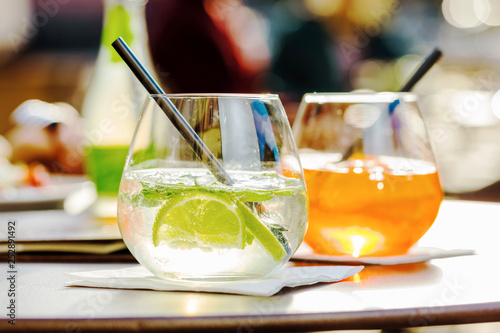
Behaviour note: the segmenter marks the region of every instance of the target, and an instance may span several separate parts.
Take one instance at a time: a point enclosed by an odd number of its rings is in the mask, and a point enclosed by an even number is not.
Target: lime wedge
[[[254,237],[258,240],[275,261],[280,261],[288,254],[283,246],[269,228],[262,223],[250,210],[250,209],[234,197],[199,188],[198,189],[174,194],[166,201],[157,214],[153,228],[153,245],[158,246],[164,244],[171,246],[190,246],[195,245],[202,248],[218,248],[222,247],[243,248],[252,243]]]
[[[249,209],[249,208],[242,203],[238,202],[238,206],[242,213],[247,228],[263,246],[266,250],[273,258],[276,262],[280,261],[288,254],[282,245],[272,232],[259,220],[255,216]]]
[[[243,242],[245,239],[245,230],[241,213],[238,207],[232,200],[220,195],[208,192],[203,192],[198,190],[174,196],[163,205],[157,214],[153,228],[153,244],[156,246],[166,243],[172,243],[189,245],[189,244],[207,248],[214,247],[234,247],[243,248]]]

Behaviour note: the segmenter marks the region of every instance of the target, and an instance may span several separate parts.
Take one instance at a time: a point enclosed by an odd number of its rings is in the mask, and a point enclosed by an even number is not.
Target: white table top
[[[242,328],[277,330],[293,329],[297,330],[395,327],[493,321],[500,321],[500,294],[497,265],[500,248],[500,204],[445,200],[434,225],[421,241],[419,245],[446,248],[464,248],[476,250],[478,255],[433,260],[426,263],[386,266],[369,266],[357,275],[343,282],[285,290],[272,297],[261,297],[185,292],[159,292],[143,290],[130,290],[66,287],[66,283],[76,279],[64,273],[91,270],[127,267],[132,264],[106,264],[28,263],[17,264],[18,277],[17,320],[16,328],[43,330],[65,329],[69,325],[88,328],[97,327],[127,331],[167,328],[173,330],[208,328],[235,331]],[[0,329],[9,327],[5,319],[0,325]]]

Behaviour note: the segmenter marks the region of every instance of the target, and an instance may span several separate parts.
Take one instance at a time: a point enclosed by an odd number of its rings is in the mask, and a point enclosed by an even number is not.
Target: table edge
[[[500,302],[481,303],[446,306],[397,309],[375,309],[360,311],[354,311],[323,313],[307,313],[268,315],[224,316],[182,317],[96,318],[88,319],[17,319],[15,329],[19,332],[27,331],[32,332],[60,331],[67,332],[98,331],[105,330],[109,332],[187,332],[201,330],[208,332],[226,331],[232,329],[237,332],[284,331],[298,331],[352,329],[373,329],[396,328],[493,322],[500,321]],[[15,328],[5,320],[0,325],[0,329],[9,328]]]

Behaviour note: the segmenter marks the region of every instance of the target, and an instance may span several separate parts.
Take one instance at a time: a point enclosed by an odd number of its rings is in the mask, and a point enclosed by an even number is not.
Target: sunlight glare
[[[352,252],[353,257],[357,258],[360,256],[361,250],[366,241],[365,238],[359,235],[354,235],[349,238],[351,238],[353,253]]]

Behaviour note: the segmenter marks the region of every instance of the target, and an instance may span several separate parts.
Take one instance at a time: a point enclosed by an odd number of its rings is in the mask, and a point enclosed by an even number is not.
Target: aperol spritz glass
[[[316,93],[304,95],[293,128],[295,138],[304,170],[310,206],[308,230],[304,240],[317,254],[361,256],[382,256],[403,254],[421,238],[432,225],[437,215],[443,195],[434,157],[423,120],[419,112],[416,95],[408,93]]]

